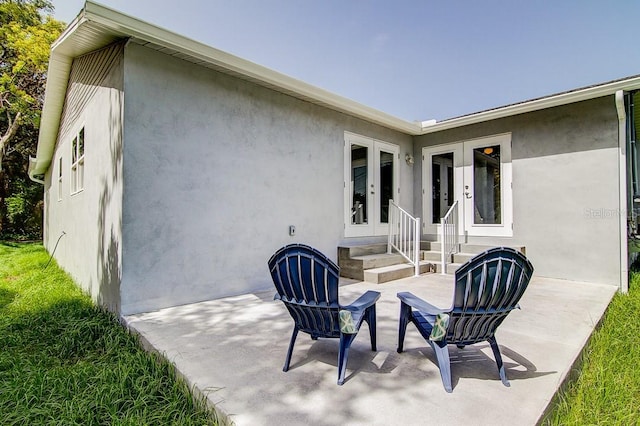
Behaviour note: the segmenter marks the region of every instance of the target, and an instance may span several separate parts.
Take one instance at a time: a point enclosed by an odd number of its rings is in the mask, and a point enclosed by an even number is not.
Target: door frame
[[[423,216],[423,234],[439,235],[441,225],[432,223],[432,157],[439,154],[454,153],[454,188],[455,198],[458,202],[458,229],[461,236],[480,236],[513,237],[513,215],[511,133],[505,133],[460,141],[452,143],[423,147],[422,152],[423,165],[422,170]],[[464,195],[466,191],[473,195],[473,149],[478,147],[499,144],[501,151],[500,159],[501,209],[502,224],[474,224],[472,212],[474,211],[473,196]],[[466,190],[465,186],[470,186]]]
[[[501,224],[474,224],[474,212],[473,195],[469,196],[465,194],[463,200],[464,204],[465,230],[468,236],[482,236],[509,237],[513,236],[513,211],[512,178],[511,137],[511,133],[490,136],[463,141],[464,151],[464,179],[465,193],[468,189],[470,195],[474,193],[473,149],[484,146],[500,145],[500,172],[501,210]]]
[[[440,223],[432,223],[432,198],[432,157],[438,155],[449,153],[453,153],[454,157],[453,163],[454,171],[453,175],[454,177],[454,201],[457,200],[461,204],[462,195],[463,169],[463,145],[460,143],[423,147],[422,152],[423,165],[422,182],[423,204],[423,233],[439,235],[441,226]],[[463,227],[463,214],[458,214],[458,228],[462,233]],[[463,211],[460,204],[459,212]]]
[[[399,194],[400,190],[400,164],[399,159],[400,149],[398,145],[378,140],[349,132],[344,132],[344,231],[345,237],[388,236],[388,223],[382,223],[380,204],[380,166],[381,152],[388,152],[393,154],[393,183],[392,193]],[[368,148],[367,163],[367,223],[357,224],[352,224],[352,207],[353,181],[351,177],[352,168],[351,159],[351,147],[353,143]],[[392,199],[397,199],[397,195],[395,195]]]

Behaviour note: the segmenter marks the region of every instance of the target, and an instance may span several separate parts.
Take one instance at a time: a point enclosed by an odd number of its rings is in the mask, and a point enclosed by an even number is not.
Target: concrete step
[[[495,246],[472,244],[460,244],[460,248],[465,251],[451,255],[453,256],[447,261],[453,263],[447,263],[447,273],[452,274],[462,265],[477,255]],[[434,262],[436,266],[436,270],[439,274],[441,271],[441,255],[439,248],[436,250],[431,250],[423,251],[423,258]],[[512,248],[524,253],[526,247],[518,246],[509,246]],[[435,242],[433,243],[434,248],[439,246],[439,243]]]
[[[459,263],[447,263],[446,268],[446,273],[449,274],[454,274],[457,269],[463,264]],[[442,270],[441,263],[437,263],[436,265],[435,263],[435,272],[440,274]]]
[[[457,253],[447,258],[448,262],[459,263],[461,264],[466,262],[472,258],[477,255],[474,253]],[[441,262],[441,251],[423,251],[422,254],[424,260],[428,260],[439,263]]]
[[[376,254],[382,254],[387,252],[387,243],[377,243],[373,244],[360,245],[348,246],[338,246],[338,259],[350,259],[354,257],[361,256],[371,255]]]
[[[457,263],[462,264],[466,262],[471,259],[479,253],[457,253],[453,255],[453,263]]]
[[[363,269],[369,269],[387,266],[404,263],[406,261],[402,255],[395,253],[382,253],[384,254],[379,254],[360,256],[353,257],[352,260],[361,261]]]
[[[423,251],[440,251],[441,249],[441,243],[438,241],[421,241],[420,244],[420,249]]]
[[[500,244],[488,244],[466,243],[460,243],[458,248],[458,252],[462,253],[477,254],[481,253],[491,248],[501,246]],[[421,241],[420,245],[422,251],[428,251],[439,252],[441,249],[441,243],[438,241]],[[523,253],[525,252],[525,246],[507,245],[502,246],[510,247],[514,249]]]
[[[427,260],[429,260],[435,262],[440,262],[441,260],[441,253],[440,251],[432,250],[425,250],[427,251],[422,251],[422,259]]]
[[[379,284],[413,276],[415,272],[414,266],[407,263],[400,264],[370,269],[364,271],[364,281],[376,284]],[[433,263],[426,261],[421,261],[419,270],[421,274],[431,272],[435,269]]]
[[[405,263],[405,259],[400,254],[394,253],[391,254],[385,253],[379,254],[372,254],[360,256],[356,256],[347,259],[343,258],[339,258],[340,274],[341,276],[354,279],[364,280],[364,271],[368,269],[378,268]]]

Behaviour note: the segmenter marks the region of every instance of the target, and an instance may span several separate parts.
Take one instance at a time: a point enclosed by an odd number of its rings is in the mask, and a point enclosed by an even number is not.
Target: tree
[[[5,228],[8,220],[14,223],[18,217],[21,222],[26,220],[24,212],[30,210],[35,192],[26,178],[27,163],[29,156],[35,154],[40,115],[43,102],[50,46],[64,28],[64,24],[52,18],[53,6],[49,0],[0,0],[0,236],[7,233]]]

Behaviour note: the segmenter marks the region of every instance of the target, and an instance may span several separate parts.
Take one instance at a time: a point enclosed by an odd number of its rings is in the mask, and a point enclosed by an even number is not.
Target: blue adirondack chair
[[[349,349],[363,321],[368,323],[372,350],[376,352],[376,315],[375,304],[380,296],[380,292],[368,291],[351,304],[344,306],[339,304],[338,293],[339,267],[319,251],[303,244],[292,244],[281,248],[267,262],[277,293],[274,298],[283,302],[294,321],[293,331],[283,370],[288,371],[296,338],[299,331],[309,334],[313,340],[320,338],[340,338],[338,361],[338,385],[343,385]]]
[[[409,322],[413,323],[435,352],[439,367],[443,384],[447,392],[452,392],[449,351],[447,345],[454,344],[461,348],[471,344],[488,341],[493,351],[501,380],[505,386],[510,386],[505,371],[500,351],[495,336],[496,329],[513,309],[519,308],[518,302],[527,287],[533,273],[533,267],[523,254],[510,248],[501,247],[488,250],[478,255],[460,267],[455,274],[455,286],[452,306],[448,309],[440,309],[406,291],[396,294],[401,301],[399,330],[398,353],[402,352],[406,329]]]

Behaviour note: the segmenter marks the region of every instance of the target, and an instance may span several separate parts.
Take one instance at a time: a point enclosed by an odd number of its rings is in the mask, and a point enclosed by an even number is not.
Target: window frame
[[[62,201],[63,195],[63,158],[61,155],[58,160],[58,201]]]
[[[70,191],[71,195],[84,191],[84,174],[85,152],[85,143],[86,133],[84,123],[78,131],[74,133],[71,142],[71,164],[70,168],[71,172],[70,183]]]

